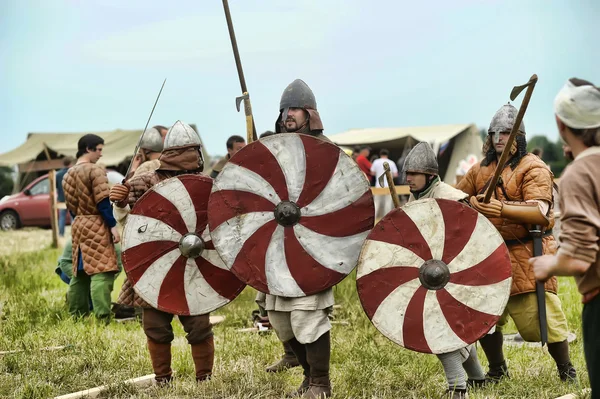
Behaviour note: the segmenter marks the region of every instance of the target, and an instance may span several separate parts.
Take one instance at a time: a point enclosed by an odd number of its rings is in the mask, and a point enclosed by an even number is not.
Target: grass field
[[[199,385],[195,384],[193,366],[189,350],[178,322],[174,322],[177,337],[173,349],[173,365],[178,379],[169,389],[152,388],[140,390],[117,382],[152,373],[143,332],[138,323],[104,325],[90,318],[75,322],[69,317],[65,304],[66,285],[53,273],[60,250],[49,249],[50,232],[43,230],[27,230],[16,232],[0,232],[0,240],[3,244],[0,254],[0,351],[22,349],[22,352],[0,356],[0,398],[45,398],[69,393],[105,384],[114,384],[106,396],[130,398],[278,398],[297,387],[302,377],[298,368],[276,375],[264,373],[264,367],[281,355],[281,346],[274,334],[238,333],[237,329],[250,326],[250,313],[254,308],[254,290],[248,288],[232,303],[214,313],[227,316],[225,322],[215,327],[216,356],[213,380]],[[351,326],[335,325],[332,332],[332,382],[335,398],[438,398],[446,387],[441,366],[435,356],[413,353],[390,342],[373,327],[363,312],[356,294],[354,276],[350,276],[335,288],[336,301],[343,306],[335,312],[336,320],[347,320]],[[571,279],[562,279],[560,293],[571,329],[579,337],[571,345],[572,359],[579,373],[579,384],[563,384],[558,378],[554,363],[545,349],[504,346],[512,378],[493,387],[471,392],[470,398],[554,398],[589,386],[583,358],[580,324],[580,298]],[[43,347],[69,345],[65,350],[52,352],[39,350]],[[480,359],[487,369],[487,362],[483,353],[479,348]],[[123,278],[121,274],[115,288],[115,298]]]

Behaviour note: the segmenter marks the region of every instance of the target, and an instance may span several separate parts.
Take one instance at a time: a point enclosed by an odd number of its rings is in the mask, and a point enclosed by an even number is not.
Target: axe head
[[[385,161],[383,165],[384,167],[384,173],[380,175],[378,179],[379,185],[381,187],[385,187],[386,173],[389,169],[390,171],[389,164],[386,162]]]
[[[511,90],[510,97],[511,101],[514,101],[519,95],[523,90],[531,85],[535,85],[537,82],[538,78],[536,74],[534,74],[527,83],[522,85],[513,87],[512,92]]]
[[[236,108],[239,113],[240,110],[240,106],[242,101],[248,99],[249,97],[248,93],[247,92],[242,95],[243,96],[236,97]]]

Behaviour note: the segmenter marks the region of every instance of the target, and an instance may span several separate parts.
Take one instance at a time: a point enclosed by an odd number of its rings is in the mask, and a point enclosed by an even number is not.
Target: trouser
[[[58,225],[59,235],[64,238],[65,229],[67,214],[68,209],[59,209],[58,212]]]
[[[152,308],[143,308],[142,321],[144,331],[148,338],[152,339],[154,342],[166,344],[172,342],[174,338],[173,329],[171,323],[175,315]],[[212,328],[208,314],[193,316],[177,316],[187,334],[186,337],[188,343],[192,345],[201,343],[209,337],[213,336]]]
[[[523,339],[528,342],[540,342],[541,338],[538,312],[537,305],[537,297],[535,292],[521,294],[515,295],[510,298],[505,309],[496,326],[496,331],[502,332],[508,321],[509,315],[513,320],[518,330]],[[562,309],[560,300],[557,294],[546,292],[545,296],[546,300],[548,343],[556,343],[564,341],[568,335],[568,329],[566,317]]]
[[[268,310],[269,321],[282,342],[286,342],[294,338],[298,340],[301,344],[308,344],[314,342],[321,336],[331,329],[331,324],[328,317],[329,311],[327,308],[322,310],[295,310],[288,312]]]
[[[600,308],[600,295],[599,295],[584,305],[582,315],[582,324],[584,351],[592,393],[592,399],[600,399]]]
[[[90,276],[80,269],[71,279],[68,291],[68,299],[69,311],[71,315],[78,316],[84,315],[90,312],[90,305],[89,300],[91,299],[94,314],[99,318],[109,318],[111,314],[111,295],[113,288],[115,276],[115,272],[98,273]]]

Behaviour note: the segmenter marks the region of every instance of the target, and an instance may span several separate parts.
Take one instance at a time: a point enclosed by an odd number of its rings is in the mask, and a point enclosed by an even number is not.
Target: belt
[[[590,302],[597,296],[600,294],[600,287],[599,287],[585,294],[583,294],[582,299],[582,303],[585,304],[589,303]]]
[[[504,241],[507,246],[526,243],[533,241],[533,237],[532,236],[528,236],[523,238],[518,239],[506,240]],[[542,234],[542,238],[545,237],[552,235],[553,233],[552,229],[548,230],[547,230]]]

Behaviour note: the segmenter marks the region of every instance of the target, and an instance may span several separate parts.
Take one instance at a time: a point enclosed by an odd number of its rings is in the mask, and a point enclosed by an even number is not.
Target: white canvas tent
[[[481,158],[482,141],[477,127],[473,124],[456,124],[454,125],[444,125],[417,127],[352,129],[348,131],[327,136],[331,141],[343,147],[368,146],[372,148],[372,154],[376,154],[381,149],[386,148],[390,153],[390,159],[396,161],[400,158],[406,145],[412,146],[418,142],[428,142],[437,154],[440,168],[440,175],[444,181],[450,184],[455,184],[456,170],[461,160],[465,159],[468,155],[473,154],[479,159]]]

